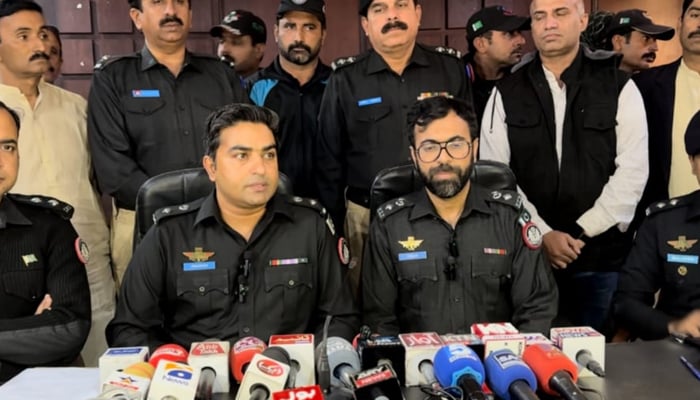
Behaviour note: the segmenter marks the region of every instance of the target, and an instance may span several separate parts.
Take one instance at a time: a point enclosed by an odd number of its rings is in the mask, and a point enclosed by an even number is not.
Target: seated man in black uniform
[[[273,334],[314,333],[319,338],[326,316],[333,315],[328,335],[351,338],[358,328],[359,318],[356,305],[352,302],[347,281],[343,279],[348,256],[344,239],[337,239],[324,209],[315,201],[275,194],[278,180],[277,148],[274,133],[278,126],[278,117],[273,111],[252,105],[231,104],[214,112],[208,119],[203,164],[215,186],[215,191],[207,197],[188,204],[161,210],[156,213],[156,222],[137,248],[122,285],[115,317],[107,328],[107,341],[112,346],[147,345],[152,349],[165,343],[177,343],[188,348],[192,342],[214,337],[232,342],[244,336],[255,336],[265,341]]]
[[[425,189],[387,203],[379,208],[371,228],[362,276],[365,321],[374,331],[384,335],[392,335],[402,332],[435,331],[439,333],[469,333],[471,323],[509,321],[523,331],[548,333],[557,305],[557,289],[550,269],[545,263],[540,248],[542,238],[516,192],[490,190],[470,183],[470,175],[479,144],[477,123],[470,107],[460,100],[439,96],[416,102],[408,115],[408,129],[411,157],[425,184]]]
[[[661,339],[672,333],[681,336],[700,337],[700,243],[700,189],[690,194],[651,205],[646,212],[647,216],[637,233],[635,243],[622,269],[615,298],[615,314],[617,322],[634,336],[647,340]],[[691,120],[685,134],[685,145],[693,174],[700,180],[700,111]],[[660,290],[657,303],[655,308],[655,293]]]
[[[0,101],[0,283],[0,377],[0,385],[28,367],[71,364],[79,354],[86,340],[90,327],[91,315],[90,296],[85,265],[88,251],[71,225],[72,207],[55,199],[38,196],[26,196],[8,193],[16,181],[19,165],[18,146],[19,116]]]

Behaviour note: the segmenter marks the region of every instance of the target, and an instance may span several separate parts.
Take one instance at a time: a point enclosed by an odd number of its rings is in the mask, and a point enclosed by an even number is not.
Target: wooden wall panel
[[[127,0],[100,0],[95,3],[96,15],[96,21],[99,33],[124,33],[129,34],[133,32],[134,28],[133,24],[129,16],[129,6]]]
[[[71,33],[92,33],[92,27],[91,4],[89,0],[53,0],[55,5],[55,24],[60,27],[62,32]]]
[[[62,69],[62,73],[67,75],[74,74],[91,74],[95,62],[95,58],[93,52],[93,41],[89,39],[63,39],[62,42],[63,46],[64,58]],[[67,54],[71,55],[68,57],[65,55]]]
[[[200,32],[208,34],[208,33],[212,26],[219,23],[221,19],[219,12],[214,6],[215,0],[196,0],[196,7],[193,7],[192,12],[192,26],[190,32]]]
[[[447,0],[447,9],[449,10],[447,14],[447,27],[451,29],[460,29],[464,31],[466,26],[466,23],[470,16],[477,11],[482,8],[482,0]]]
[[[420,4],[422,9],[421,30],[429,29],[443,29],[445,24],[445,0],[424,0]]]
[[[105,38],[97,39],[95,40],[94,57],[97,60],[106,55],[115,55],[126,54],[134,52],[136,49],[133,38],[110,38],[108,36]]]

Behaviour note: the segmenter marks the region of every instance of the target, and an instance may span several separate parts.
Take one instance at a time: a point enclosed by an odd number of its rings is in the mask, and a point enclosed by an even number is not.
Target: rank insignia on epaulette
[[[336,235],[336,232],[334,224],[330,215],[328,215],[325,221],[331,234],[334,236]]]
[[[341,58],[334,61],[331,65],[332,69],[335,70],[336,68],[354,63],[357,59],[354,57],[344,57],[346,58]]]
[[[407,240],[399,241],[398,242],[401,246],[407,250],[412,251],[416,250],[419,246],[420,247],[424,240],[420,239],[417,239],[413,236],[408,236]]]
[[[96,70],[102,67],[105,63],[111,57],[108,55],[104,55],[104,56],[100,58],[96,64],[94,65],[94,69]]]
[[[492,190],[491,195],[494,200],[499,200],[503,195],[500,191],[493,191]]]
[[[685,252],[693,247],[698,241],[698,239],[687,239],[686,236],[680,235],[677,240],[671,240],[667,241],[668,245],[681,252]]]

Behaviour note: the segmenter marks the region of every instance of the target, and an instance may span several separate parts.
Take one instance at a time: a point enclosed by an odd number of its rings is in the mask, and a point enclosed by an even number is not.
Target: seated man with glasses
[[[548,333],[557,308],[557,290],[551,270],[546,264],[540,249],[542,238],[538,228],[533,224],[517,192],[488,190],[469,181],[479,143],[477,122],[468,105],[460,100],[439,96],[417,101],[408,114],[408,133],[412,160],[425,185],[425,189],[391,201],[379,207],[371,228],[362,271],[363,309],[366,323],[373,331],[383,335],[393,335],[404,332],[469,333],[472,323],[510,321],[522,331]]]
[[[352,338],[359,327],[358,310],[351,297],[349,283],[344,277],[349,256],[344,239],[336,237],[325,211],[316,201],[276,194],[278,179],[277,145],[274,134],[278,126],[278,117],[273,111],[255,106],[235,103],[215,111],[207,121],[203,165],[215,187],[211,195],[191,203],[159,210],[156,214],[156,222],[136,249],[122,284],[115,317],[108,326],[106,334],[110,346],[149,346],[151,350],[163,344],[174,343],[189,348],[192,342],[215,338],[232,342],[246,336],[254,336],[267,342],[273,334],[314,333],[319,342],[326,317],[333,315],[327,335]]]

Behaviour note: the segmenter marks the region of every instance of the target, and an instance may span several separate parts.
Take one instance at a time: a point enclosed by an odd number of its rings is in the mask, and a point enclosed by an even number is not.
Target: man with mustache
[[[617,57],[610,52],[594,53],[580,43],[580,34],[587,27],[588,17],[582,0],[533,0],[530,5],[532,35],[537,51],[525,59],[510,75],[499,82],[486,107],[481,134],[481,157],[509,164],[517,178],[519,189],[534,219],[543,231],[543,248],[554,271],[560,294],[558,324],[590,326],[606,333],[608,314],[619,271],[631,246],[632,235],[628,229],[648,175],[647,134],[645,115],[641,95],[627,74],[617,68]]]
[[[275,40],[278,45],[278,55],[272,64],[249,79],[248,85],[252,103],[275,110],[280,118],[280,128],[276,134],[279,145],[279,155],[280,171],[290,178],[296,195],[307,197],[318,198],[318,190],[314,178],[314,148],[318,127],[317,123],[321,101],[331,71],[330,67],[321,62],[319,56],[326,34],[325,4],[323,0],[309,0],[302,3],[291,0],[282,0],[277,11],[277,21],[274,28]]]
[[[439,94],[463,99],[472,105],[472,94],[459,53],[451,48],[425,46],[416,42],[422,11],[417,0],[360,0],[359,5],[362,27],[373,49],[360,56],[340,59],[336,61],[321,105],[317,143],[315,172],[321,201],[330,211],[337,229],[347,232],[351,248],[351,279],[356,292],[359,285],[363,244],[367,237],[369,221],[369,189],[376,174],[385,168],[405,163],[409,160],[407,140],[403,130],[408,109],[416,100]]]
[[[59,30],[55,26],[47,25],[46,27],[48,38],[48,48],[47,53],[49,57],[49,67],[43,77],[46,82],[54,84],[61,74],[61,69],[63,61],[62,54],[62,44]]]
[[[509,73],[510,68],[521,60],[525,41],[521,31],[530,29],[530,23],[529,18],[514,15],[502,6],[490,6],[482,9],[473,14],[467,22],[467,40],[469,47],[469,53],[462,58],[467,66],[467,73],[473,85],[474,105],[476,110],[478,121],[481,121],[486,103],[496,82]]]
[[[264,21],[254,14],[245,10],[234,10],[225,16],[221,23],[210,30],[210,35],[219,39],[217,54],[222,60],[230,63],[243,80],[259,71],[259,66],[263,58],[266,46],[267,34]]]
[[[274,334],[313,333],[321,341],[325,319],[332,315],[328,335],[351,339],[359,328],[359,315],[350,295],[348,282],[343,279],[345,267],[340,260],[348,258],[345,240],[337,239],[326,225],[327,214],[317,201],[276,194],[278,179],[277,145],[274,133],[279,125],[277,115],[269,109],[245,104],[231,104],[221,108],[211,115],[206,123],[205,152],[202,163],[216,189],[209,196],[191,203],[157,211],[155,224],[137,248],[122,285],[116,315],[105,333],[111,346],[149,346],[152,350],[163,344],[174,343],[189,348],[191,343],[215,337],[232,343],[245,336],[254,336],[266,341]]]
[[[522,331],[547,333],[556,314],[557,290],[551,270],[546,265],[540,247],[542,238],[538,228],[532,222],[517,193],[503,190],[492,191],[472,183],[470,177],[479,146],[478,126],[470,105],[458,99],[436,96],[415,103],[408,113],[408,135],[411,158],[425,185],[425,189],[391,201],[379,207],[371,227],[362,274],[363,314],[367,325],[382,336],[408,332],[469,333],[472,323],[510,321]]]
[[[645,208],[656,202],[690,193],[697,189],[697,183],[692,176],[684,148],[683,136],[689,121],[700,108],[700,38],[700,0],[684,0],[682,6],[678,27],[678,33],[682,50],[682,57],[674,62],[666,65],[652,68],[634,75],[633,79],[640,88],[648,114],[650,176],[644,194],[637,210],[635,221],[640,222],[644,215]]]
[[[12,192],[29,195],[38,194],[52,197],[71,204],[75,210],[71,221],[75,229],[85,241],[90,251],[89,257],[85,259],[92,300],[92,328],[82,354],[87,366],[96,366],[99,357],[107,347],[103,332],[114,312],[115,302],[114,284],[110,263],[109,233],[97,191],[91,181],[92,171],[87,139],[86,101],[80,96],[41,80],[50,65],[50,44],[48,31],[41,7],[32,1],[18,0],[5,0],[0,5],[0,98],[10,107],[19,112],[22,122],[20,133],[20,154],[23,166],[19,173]]]
[[[205,118],[223,104],[248,101],[236,72],[214,56],[193,54],[186,49],[186,42],[192,19],[191,0],[129,0],[131,18],[137,29],[143,33],[145,41],[144,46],[139,52],[125,56],[105,57],[96,64],[88,101],[88,131],[97,181],[102,192],[113,197],[112,234],[112,256],[116,279],[120,283],[131,256],[134,227],[134,209],[138,190],[148,178],[169,171],[199,166],[199,158],[203,151],[201,139]]]
[[[612,18],[610,25],[607,30],[607,35],[610,45],[610,49],[623,56],[619,68],[630,73],[634,73],[651,68],[655,60],[658,49],[657,40],[667,41],[672,39],[676,31],[671,27],[654,24],[652,20],[647,16],[643,10],[632,9],[618,12]]]

